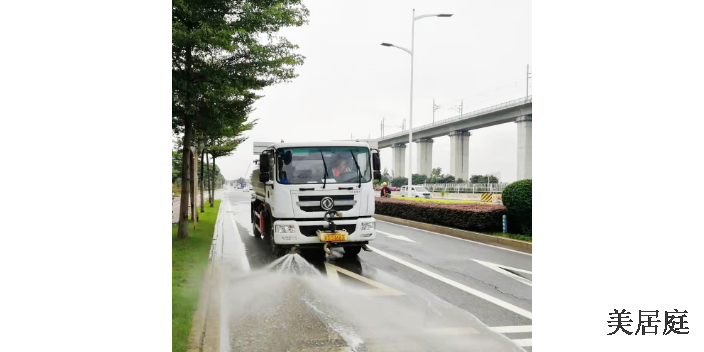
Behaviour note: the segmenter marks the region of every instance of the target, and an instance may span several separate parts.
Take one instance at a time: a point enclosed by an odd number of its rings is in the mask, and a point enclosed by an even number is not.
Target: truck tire
[[[274,223],[275,219],[268,214],[266,215],[265,222],[267,230],[264,236],[269,241],[270,249],[272,254],[275,258],[279,258],[285,254],[285,248],[282,246],[275,243],[274,234]]]
[[[361,249],[361,245],[357,246],[345,246],[344,249],[344,256],[351,257],[357,256],[360,253]]]
[[[259,219],[255,214],[255,210],[259,210],[256,202],[252,202],[251,205],[251,215],[250,213],[252,226],[254,236],[257,237],[261,237],[261,233],[254,224],[259,225]]]
[[[252,214],[252,225],[253,233],[255,237],[260,237],[261,235],[261,234],[257,229],[255,225],[258,225],[258,218]]]

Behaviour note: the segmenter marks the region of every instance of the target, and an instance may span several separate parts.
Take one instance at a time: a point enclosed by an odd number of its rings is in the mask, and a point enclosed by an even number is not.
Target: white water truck
[[[374,213],[375,209],[375,194],[372,181],[381,179],[379,152],[364,142],[349,141],[294,143],[285,143],[275,143],[254,142],[254,154],[259,156],[259,169],[252,173],[252,183],[254,191],[251,203],[251,218],[255,235],[264,237],[269,243],[273,254],[277,257],[300,248],[317,248],[331,255],[333,247],[342,247],[346,256],[355,256],[363,249],[369,251],[367,244],[376,238]]]

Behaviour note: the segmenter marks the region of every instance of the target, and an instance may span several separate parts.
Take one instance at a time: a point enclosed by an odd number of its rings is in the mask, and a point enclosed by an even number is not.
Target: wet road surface
[[[250,193],[231,189],[215,196],[225,197],[220,215],[213,256],[227,265],[227,279],[223,291],[220,351],[510,351],[531,350],[532,286],[531,255],[394,224],[377,221],[378,236],[370,245],[375,252],[361,252],[357,258],[343,257],[344,249],[336,248],[331,256],[315,251],[279,259],[270,254],[269,246],[262,238],[254,236],[250,222]]]

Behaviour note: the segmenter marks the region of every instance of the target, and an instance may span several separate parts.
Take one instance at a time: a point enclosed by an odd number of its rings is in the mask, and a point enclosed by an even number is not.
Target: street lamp
[[[413,9],[412,32],[412,43],[411,50],[388,43],[381,43],[382,46],[397,48],[411,54],[411,73],[410,96],[409,130],[409,164],[408,187],[408,191],[410,192],[412,188],[412,140],[412,120],[413,98],[413,81],[414,49],[414,25],[417,20],[428,17],[451,17],[453,14],[428,14],[415,17],[415,9]]]

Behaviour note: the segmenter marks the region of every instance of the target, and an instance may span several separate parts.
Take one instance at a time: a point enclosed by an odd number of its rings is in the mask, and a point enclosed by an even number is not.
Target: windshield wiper
[[[323,160],[324,168],[324,178],[323,189],[325,189],[326,183],[326,181],[328,177],[328,172],[327,168],[322,151],[320,151],[322,162]]]
[[[362,177],[358,162],[357,161],[352,150],[350,150],[350,152],[357,168],[358,174],[359,186],[358,186],[361,190],[361,181]]]

